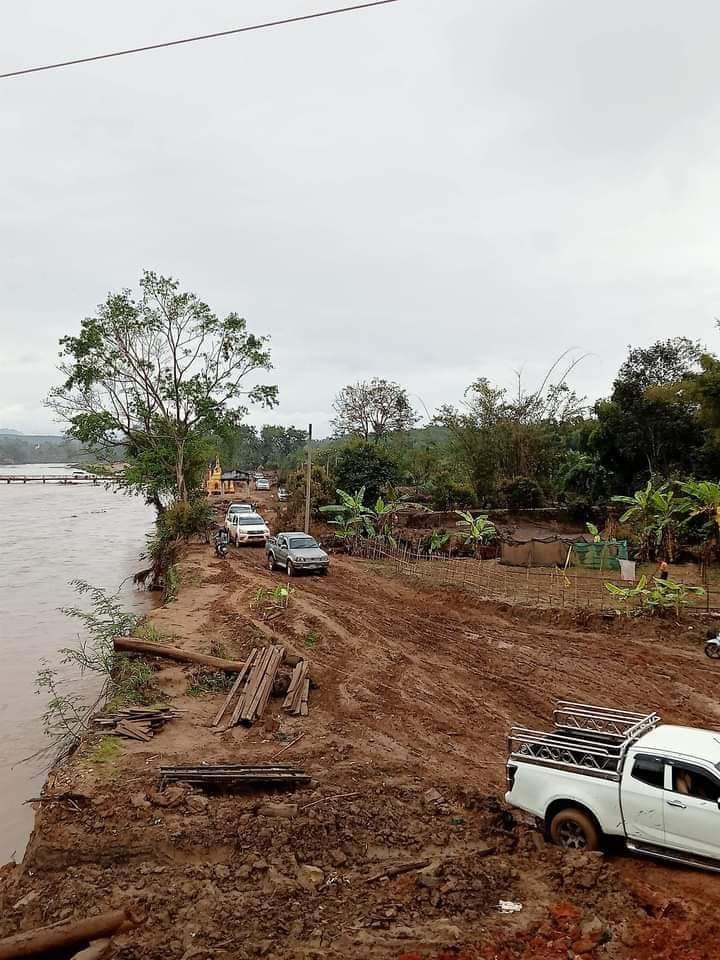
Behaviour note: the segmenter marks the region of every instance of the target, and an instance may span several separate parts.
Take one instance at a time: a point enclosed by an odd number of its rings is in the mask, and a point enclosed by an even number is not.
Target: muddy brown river
[[[134,589],[130,578],[141,566],[139,559],[155,513],[138,498],[114,493],[99,485],[0,484],[0,785],[0,864],[22,856],[33,824],[33,809],[22,801],[37,795],[44,781],[48,760],[21,761],[49,744],[42,725],[46,695],[35,693],[35,678],[43,657],[52,665],[59,665],[58,648],[75,644],[80,624],[60,613],[59,607],[84,604],[69,582],[78,578],[122,595],[124,608],[139,612],[152,606],[148,595]],[[73,471],[63,465],[0,466],[0,476],[34,474],[71,475]],[[86,676],[72,687],[90,696],[99,685],[96,678]]]

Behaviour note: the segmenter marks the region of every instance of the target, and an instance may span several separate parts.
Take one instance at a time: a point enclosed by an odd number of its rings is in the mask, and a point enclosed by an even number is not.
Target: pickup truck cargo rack
[[[661,721],[657,713],[645,714],[568,701],[558,701],[553,713],[554,729],[548,733],[521,727],[513,727],[508,738],[509,765],[515,762],[538,764],[614,780],[619,779],[623,758],[629,746],[641,736],[654,728]]]

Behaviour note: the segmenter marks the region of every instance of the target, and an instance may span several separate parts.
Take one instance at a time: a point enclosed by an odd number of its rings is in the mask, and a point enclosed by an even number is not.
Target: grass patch
[[[231,675],[221,671],[211,671],[201,667],[191,671],[189,683],[186,691],[187,695],[194,697],[199,697],[220,692],[227,692],[232,685],[235,678]]]
[[[310,631],[307,635],[305,639],[305,646],[311,649],[313,649],[317,646],[320,641],[320,636],[314,631]]]
[[[166,642],[172,638],[165,634],[151,621],[145,619],[134,631],[132,636],[150,642],[159,643]]]
[[[121,745],[118,737],[112,736],[103,736],[98,741],[88,755],[88,761],[94,765],[103,766],[107,766],[113,764],[118,758],[121,752]]]
[[[178,568],[176,564],[171,564],[167,569],[165,573],[165,584],[164,588],[163,599],[167,604],[177,599],[180,583],[180,577]]]

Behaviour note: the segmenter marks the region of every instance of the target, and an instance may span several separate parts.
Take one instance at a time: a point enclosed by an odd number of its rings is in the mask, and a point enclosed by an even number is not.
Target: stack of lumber
[[[222,787],[226,789],[246,785],[288,785],[293,786],[306,785],[311,778],[302,770],[287,764],[201,764],[193,766],[160,767],[160,784],[161,788],[170,783],[185,783],[205,787]]]
[[[93,722],[113,734],[145,742],[151,740],[154,734],[163,728],[166,722],[180,716],[180,712],[174,708],[142,708],[138,707],[120,710],[112,714],[100,715],[93,718]]]
[[[303,660],[298,663],[293,672],[289,688],[282,708],[296,716],[301,715],[305,717],[308,713],[308,701],[310,685],[308,674],[308,662]]]
[[[285,648],[279,645],[271,645],[266,647],[254,648],[246,660],[223,704],[211,725],[216,727],[233,703],[234,705],[226,727],[230,727],[240,723],[250,725],[253,721],[262,717],[272,691],[278,669],[285,655]]]

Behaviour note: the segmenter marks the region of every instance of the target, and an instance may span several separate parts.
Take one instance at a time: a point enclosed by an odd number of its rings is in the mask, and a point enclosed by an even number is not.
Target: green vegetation
[[[232,685],[235,679],[232,675],[219,671],[211,671],[205,668],[200,667],[192,671],[190,675],[188,686],[186,691],[189,696],[198,697],[219,692],[226,692]]]
[[[68,424],[67,435],[97,449],[106,458],[116,447],[123,446],[128,467],[126,482],[161,507],[163,496],[185,501],[201,487],[209,451],[208,435],[237,426],[251,401],[271,406],[276,403],[277,387],[265,385],[246,386],[247,377],[271,367],[267,338],[248,333],[246,321],[234,312],[221,319],[193,293],[182,291],[177,281],[145,271],[140,280],[140,291],[136,299],[128,289],[110,295],[93,316],[83,319],[79,335],[61,339],[61,371],[65,380],[49,394],[49,407]]]
[[[157,699],[157,691],[154,686],[152,667],[143,659],[115,653],[113,643],[115,637],[134,634],[141,625],[138,617],[123,610],[118,598],[81,580],[74,580],[73,585],[80,596],[89,600],[89,610],[78,607],[63,608],[62,612],[81,623],[83,631],[76,646],[59,650],[62,667],[74,668],[75,673],[53,668],[43,661],[35,681],[36,693],[47,696],[47,705],[43,715],[44,729],[58,755],[65,755],[75,747],[85,732],[88,719],[98,704],[106,701],[112,709],[134,703],[147,704]],[[77,677],[87,673],[97,674],[101,681],[100,693],[92,703],[76,692]]]
[[[100,737],[88,754],[87,758],[90,763],[102,767],[111,766],[117,759],[121,752],[121,745],[118,737],[109,735]]]
[[[313,649],[317,646],[320,641],[319,635],[315,631],[310,631],[307,635],[304,642],[306,647]]]
[[[623,605],[622,611],[627,615],[643,612],[661,616],[671,612],[678,616],[681,608],[690,604],[693,598],[705,596],[705,591],[703,587],[691,586],[668,579],[652,578],[652,586],[644,575],[633,587],[619,587],[612,583],[604,584],[609,593]]]
[[[470,512],[455,511],[460,518],[456,523],[462,532],[466,543],[472,545],[476,551],[482,546],[491,542],[497,538],[498,534],[497,529],[484,513],[474,517]]]
[[[268,611],[284,609],[289,606],[290,600],[295,591],[292,587],[280,585],[274,588],[259,588],[256,592],[255,596],[252,602],[252,606],[266,612]]]
[[[419,420],[412,407],[406,390],[397,383],[376,377],[369,381],[364,381],[345,386],[336,396],[333,405],[336,415],[333,424],[336,437],[354,437],[366,442],[372,439],[376,442],[392,432],[407,430]]]

